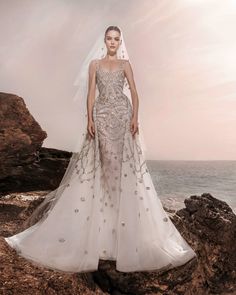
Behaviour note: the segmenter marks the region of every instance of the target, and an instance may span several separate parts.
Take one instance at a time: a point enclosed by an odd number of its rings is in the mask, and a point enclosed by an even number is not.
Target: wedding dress
[[[84,139],[80,153],[75,154],[73,173],[61,192],[61,197],[49,213],[47,217],[21,232],[5,239],[11,247],[15,248],[19,254],[35,263],[55,270],[67,272],[83,272],[94,271],[98,269],[99,259],[116,260],[116,269],[123,272],[168,269],[184,264],[197,255],[180,234],[163,208],[152,181],[140,144],[138,136],[132,136],[130,129],[132,110],[131,103],[123,91],[125,77],[124,70],[125,60],[118,60],[119,67],[110,71],[101,66],[100,59],[96,59],[96,80],[99,92],[93,108],[93,117],[95,125],[95,137],[93,138],[88,134]]]

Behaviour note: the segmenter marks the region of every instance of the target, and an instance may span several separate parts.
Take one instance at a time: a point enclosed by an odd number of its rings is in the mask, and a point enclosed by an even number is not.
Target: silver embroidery
[[[105,70],[99,64],[97,59],[96,80],[97,86],[100,94],[96,97],[93,109],[93,116],[95,124],[95,140],[90,137],[88,133],[85,135],[81,151],[76,155],[75,164],[75,175],[82,186],[91,181],[89,187],[94,190],[94,181],[97,169],[101,169],[101,179],[104,190],[108,195],[108,199],[118,199],[119,195],[122,191],[121,185],[122,183],[121,179],[122,173],[126,178],[130,172],[126,170],[124,175],[121,170],[124,164],[127,164],[136,179],[136,186],[143,181],[143,175],[148,172],[145,160],[141,160],[140,156],[142,153],[138,140],[134,140],[130,131],[130,124],[132,117],[132,106],[129,99],[123,91],[124,84],[127,83],[124,71],[124,65],[125,61],[121,60],[117,69],[112,71]],[[81,201],[86,201],[85,197],[81,197]],[[150,190],[150,187],[145,188]],[[93,199],[96,196],[92,195]],[[106,201],[105,206],[108,205]],[[110,207],[114,206],[112,203]]]

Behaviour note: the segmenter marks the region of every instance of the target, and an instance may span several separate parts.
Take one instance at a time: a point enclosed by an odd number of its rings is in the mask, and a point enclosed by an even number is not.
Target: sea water
[[[183,200],[192,195],[200,195],[203,193],[209,193],[214,197],[227,202],[230,207],[236,212],[236,161],[226,161],[222,160],[210,161],[202,161],[154,160],[147,160],[147,164],[157,192],[161,200],[169,207],[173,209],[179,209],[185,206]]]

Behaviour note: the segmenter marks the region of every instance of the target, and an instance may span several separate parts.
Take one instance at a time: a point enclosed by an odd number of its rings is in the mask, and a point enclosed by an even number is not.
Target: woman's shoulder
[[[120,63],[123,69],[125,69],[129,63],[129,60],[127,59],[120,59]]]
[[[98,66],[98,60],[100,59],[92,59],[89,64],[89,67],[92,69],[96,69]]]
[[[92,59],[90,62],[90,64],[94,64],[93,65],[97,63],[99,59]]]

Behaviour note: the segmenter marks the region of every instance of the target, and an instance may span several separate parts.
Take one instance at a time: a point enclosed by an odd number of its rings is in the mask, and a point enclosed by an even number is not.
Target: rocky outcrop
[[[115,270],[115,262],[100,260],[98,272],[71,275],[52,271],[45,268],[39,268],[16,254],[15,250],[11,249],[1,237],[0,242],[0,268],[1,272],[0,287],[2,294],[28,294],[29,288],[33,294],[131,294],[137,295],[146,294],[160,294],[171,295],[184,294],[189,295],[194,294],[199,295],[218,294],[236,294],[236,216],[225,202],[219,200],[207,193],[200,196],[192,196],[185,200],[185,208],[177,211],[172,220],[180,232],[197,253],[197,257],[182,266],[168,271],[159,271],[124,273]],[[15,194],[10,197],[0,199],[0,214],[1,236],[8,236],[20,231],[24,220],[31,214],[33,207],[37,207],[41,200],[29,201],[24,201]],[[40,194],[43,201],[43,192],[35,192],[35,196]]]
[[[65,172],[72,154],[71,152],[63,151],[55,149],[40,147],[36,153],[37,155],[37,160],[32,160],[32,162],[18,164],[14,168],[9,176],[0,179],[0,196],[8,193],[19,192],[25,192],[37,190],[51,190],[57,188]]]
[[[58,186],[67,166],[72,153],[55,149],[43,148],[42,144],[47,135],[29,112],[23,99],[17,95],[0,92],[0,179],[0,193],[5,193],[34,190],[46,190],[54,189]]]

